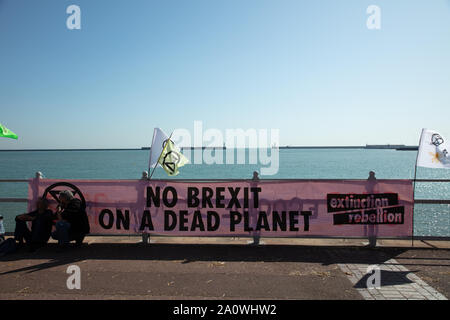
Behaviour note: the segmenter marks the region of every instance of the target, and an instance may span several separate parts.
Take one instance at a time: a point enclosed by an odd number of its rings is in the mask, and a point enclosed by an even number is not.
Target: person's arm
[[[56,218],[56,212],[55,214],[52,210],[48,209],[45,212],[45,218],[51,221],[55,220]]]
[[[16,216],[16,222],[17,220],[26,221],[33,221],[36,217],[37,216],[30,214],[32,213],[26,213]]]
[[[65,207],[61,212],[61,217],[63,220],[70,221],[77,218],[78,217],[79,209],[79,203],[75,201],[73,201],[68,204]]]
[[[61,213],[63,212],[63,208],[59,205],[58,204],[57,209],[54,215],[56,219],[56,220],[61,221],[59,220],[63,220]]]

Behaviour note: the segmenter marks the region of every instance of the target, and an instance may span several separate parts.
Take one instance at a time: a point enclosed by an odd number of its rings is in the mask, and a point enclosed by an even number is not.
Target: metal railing
[[[414,204],[450,204],[450,199],[414,199]],[[173,181],[181,181],[186,182],[190,181],[194,182],[207,181],[242,181],[242,179],[177,179]],[[0,203],[13,203],[28,202],[28,198],[0,198]],[[415,182],[440,183],[450,183],[450,179],[416,179]],[[0,183],[25,183],[29,182],[29,179],[0,179]],[[323,181],[325,180],[330,181],[337,180],[342,181],[342,179],[304,179],[310,181]],[[279,180],[288,181],[291,179],[264,179],[264,181],[277,181]],[[42,178],[42,174],[40,172],[36,172],[36,177]],[[143,178],[146,177],[146,172],[143,173]],[[295,180],[303,180],[301,179],[292,179]],[[351,179],[344,179],[345,180],[353,180]]]
[[[414,204],[450,204],[450,199],[414,199]],[[416,179],[415,182],[437,183],[449,183],[450,179]]]
[[[0,199],[0,203],[23,203],[28,202],[28,199],[26,198],[7,198],[1,197]],[[0,183],[26,183],[30,181],[27,179],[0,179]]]
[[[414,199],[414,204],[450,204],[450,199]],[[241,181],[244,179],[177,179],[173,181],[190,181],[194,182],[207,181]],[[6,198],[0,197],[0,203],[27,203],[29,199],[25,198]],[[450,183],[450,179],[416,179],[415,182],[438,183]],[[27,183],[31,180],[27,179],[0,179],[0,183]],[[414,236],[415,239],[449,239],[449,236]],[[342,181],[343,179],[304,179],[310,181],[322,181],[326,180],[329,181],[336,180]],[[265,181],[287,181],[292,180],[290,179],[262,179]],[[148,176],[145,170],[141,179],[147,179]],[[43,178],[41,173],[37,171],[36,178]],[[343,180],[356,180],[354,179],[345,179]],[[301,179],[292,179],[293,180],[303,180]],[[108,235],[111,236],[116,236],[114,235]]]

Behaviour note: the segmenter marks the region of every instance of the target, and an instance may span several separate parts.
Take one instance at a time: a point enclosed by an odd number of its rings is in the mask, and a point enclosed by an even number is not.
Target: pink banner
[[[54,210],[58,193],[62,190],[72,190],[85,204],[91,227],[91,234],[133,234],[146,233],[183,236],[248,236],[259,235],[263,237],[313,237],[317,236],[340,237],[365,237],[371,235],[379,237],[408,237],[412,235],[413,204],[413,189],[411,180],[273,180],[255,182],[250,180],[208,182],[165,180],[60,180],[34,179],[29,182],[29,208],[34,208],[37,197],[45,195],[50,201]]]

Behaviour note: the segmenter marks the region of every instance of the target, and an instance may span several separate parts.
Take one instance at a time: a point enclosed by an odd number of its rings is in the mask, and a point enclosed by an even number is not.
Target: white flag
[[[151,148],[150,155],[149,164],[149,168],[152,169],[156,166],[157,166],[159,158],[163,150],[164,144],[169,138],[160,128],[155,128],[154,131]]]
[[[417,166],[433,168],[450,168],[450,149],[448,144],[445,138],[441,135],[435,131],[427,129],[423,129],[422,131],[418,153]]]
[[[154,131],[150,154],[149,165],[149,171],[154,168],[159,164],[170,176],[179,174],[178,168],[190,162],[181,152],[178,147],[174,145],[173,141],[159,128],[155,128]]]

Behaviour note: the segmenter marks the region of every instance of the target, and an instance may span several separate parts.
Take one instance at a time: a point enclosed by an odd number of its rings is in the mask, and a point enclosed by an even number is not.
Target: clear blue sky
[[[193,129],[193,120],[203,120],[205,128],[279,128],[281,145],[355,145],[383,143],[417,144],[421,128],[428,127],[450,137],[450,0],[392,1],[370,0],[325,1],[275,0],[147,0],[143,1],[63,0],[0,0],[0,121],[20,136],[19,140],[0,139],[0,149],[27,148],[101,148],[139,147],[149,144],[155,125],[169,132],[176,128]],[[66,8],[73,3],[81,7],[81,30],[68,30]],[[381,30],[368,30],[366,8],[373,3],[381,8]]]

